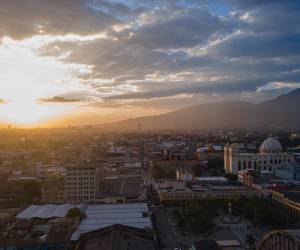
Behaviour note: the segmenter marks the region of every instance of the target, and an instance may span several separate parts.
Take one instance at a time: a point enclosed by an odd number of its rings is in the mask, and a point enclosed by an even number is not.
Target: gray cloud
[[[159,19],[153,23],[144,25],[135,32],[131,42],[154,49],[164,48],[191,47],[206,41],[210,36],[217,32],[223,32],[230,31],[231,25],[224,20],[222,20],[217,16],[211,14],[207,9],[201,8],[192,8],[184,10],[178,11],[171,13],[166,12],[165,15],[170,15],[170,17]]]
[[[300,10],[300,4],[295,1],[268,0],[264,1],[214,0],[210,1],[164,0],[119,1],[99,0],[93,2],[81,0],[63,1],[54,0],[37,1],[39,0],[18,1],[14,0],[0,5],[0,34],[20,38],[38,34],[37,24],[42,26],[46,34],[60,34],[75,33],[84,35],[104,31],[107,37],[90,41],[70,42],[57,41],[46,45],[40,50],[41,55],[58,57],[68,51],[70,55],[61,60],[65,63],[77,63],[91,65],[91,72],[79,78],[89,91],[78,91],[78,93],[70,93],[64,98],[87,100],[100,107],[118,107],[126,104],[122,100],[131,101],[131,105],[139,105],[147,107],[163,105],[178,108],[180,104],[187,105],[189,99],[194,104],[198,98],[208,101],[213,99],[216,93],[223,99],[240,97],[246,92],[257,98],[268,98],[290,88],[288,87],[257,94],[257,89],[267,85],[271,82],[289,82],[296,83],[300,81],[300,25],[298,21]],[[188,95],[176,102],[174,96],[182,94]],[[113,27],[117,24],[121,26],[120,31]]]
[[[65,103],[78,102],[81,100],[79,99],[71,99],[59,96],[55,96],[53,97],[40,99],[39,101],[45,103]]]
[[[0,6],[0,36],[9,36],[17,39],[21,39],[27,37],[38,34],[63,34],[70,33],[83,34],[88,34],[100,32],[111,25],[118,22],[115,18],[98,10],[95,10],[90,7],[91,1],[89,0],[29,0],[25,1],[13,0],[8,1],[1,1]]]
[[[133,93],[113,96],[107,97],[103,99],[110,100],[114,100],[118,99],[122,100],[127,99],[150,99],[155,98],[168,97],[177,95],[182,94],[201,94],[222,93],[220,94],[229,93],[235,93],[243,91],[256,91],[257,87],[264,85],[265,83],[258,79],[253,79],[249,80],[244,80],[233,82],[232,81],[228,82],[223,82],[217,83],[213,82],[209,83],[200,83],[196,85],[194,84],[190,86],[186,87],[169,89],[166,89],[158,91],[149,91]]]
[[[214,53],[228,57],[238,57],[249,56],[257,58],[276,57],[283,57],[300,54],[300,46],[299,48],[300,40],[300,34],[294,34],[285,36],[281,35],[258,34],[244,35],[243,34],[238,36],[233,36],[232,38],[225,41],[210,49],[214,52]]]

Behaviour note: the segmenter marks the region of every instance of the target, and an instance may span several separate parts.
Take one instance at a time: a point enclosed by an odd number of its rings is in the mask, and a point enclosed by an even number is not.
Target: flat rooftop
[[[71,240],[77,240],[81,234],[99,229],[116,224],[120,224],[124,225],[143,229],[148,228],[153,228],[149,217],[144,217],[148,212],[148,207],[146,203],[129,203],[127,204],[100,204],[88,205],[85,211],[86,218],[82,220],[76,230],[72,235]]]
[[[63,204],[57,205],[51,204],[48,204],[44,205],[31,205],[25,209],[20,213],[16,216],[16,218],[21,219],[25,219],[40,218],[44,219],[57,218],[61,218],[65,217],[68,212],[70,208],[78,207],[81,211],[84,211],[86,205],[82,204],[75,204],[77,205],[71,204]]]
[[[190,185],[188,185],[184,182],[176,181],[168,181],[166,182],[158,183],[156,184],[156,188],[161,192],[173,192],[180,193],[193,192],[197,193],[202,192],[207,192],[216,191],[214,192],[221,191],[245,191],[250,189],[244,186],[239,186],[219,185],[213,185],[215,184],[209,185],[199,183],[201,182]]]

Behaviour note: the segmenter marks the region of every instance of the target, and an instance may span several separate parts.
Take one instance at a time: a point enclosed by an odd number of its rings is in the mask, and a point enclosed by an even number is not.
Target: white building
[[[94,202],[96,198],[97,191],[98,193],[100,176],[99,172],[99,168],[91,166],[71,166],[66,168],[66,198],[67,202]]]
[[[236,143],[231,145],[227,144],[224,148],[224,164],[225,172],[228,173],[238,174],[238,171],[250,169],[259,170],[268,170],[274,173],[276,168],[280,166],[284,162],[294,162],[294,155],[283,152],[282,147],[279,141],[272,137],[268,137],[262,144],[258,153],[241,153],[239,149],[239,144]]]

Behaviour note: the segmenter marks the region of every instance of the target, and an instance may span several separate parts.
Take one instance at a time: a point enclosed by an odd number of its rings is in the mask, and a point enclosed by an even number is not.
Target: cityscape
[[[104,133],[93,127],[52,129],[35,129],[29,130],[8,128],[1,130],[1,185],[0,202],[1,226],[0,237],[1,249],[115,249],[115,243],[121,249],[298,249],[300,199],[300,134],[295,132],[243,132],[221,131],[180,133],[175,131],[146,132],[139,126],[136,132]],[[277,244],[284,244],[282,248]]]
[[[300,250],[300,0],[244,0],[8,0],[0,0],[0,250]]]

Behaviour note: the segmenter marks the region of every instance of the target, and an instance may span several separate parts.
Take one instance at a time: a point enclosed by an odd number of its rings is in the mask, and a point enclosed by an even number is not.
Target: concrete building
[[[183,168],[200,167],[200,163],[202,163],[198,160],[179,160],[175,159],[177,160],[152,160],[150,163],[150,167],[153,168],[157,167],[171,169]]]
[[[66,184],[66,202],[94,202],[96,198],[96,193],[98,192],[100,179],[100,171],[98,167],[92,166],[71,166],[66,168],[66,174],[65,178]]]
[[[256,249],[261,250],[299,250],[300,248],[300,230],[275,230],[277,231],[272,231],[265,235],[260,242],[258,248]]]
[[[175,182],[170,181],[170,182],[157,183],[155,186],[158,196],[160,202],[165,203],[182,203],[187,202],[193,200],[204,200],[208,199],[217,200],[232,200],[244,198],[250,199],[253,198],[262,198],[262,193],[256,190],[242,186],[209,185],[193,184],[186,185],[186,182]]]
[[[259,170],[268,170],[274,173],[276,168],[277,168],[284,162],[294,162],[294,155],[284,152],[280,143],[278,140],[272,137],[268,137],[262,144],[258,153],[241,153],[240,150],[239,144],[236,143],[231,145],[227,144],[224,148],[224,167],[226,173],[238,174],[238,171],[250,169]]]
[[[223,147],[221,146],[214,146],[210,144],[208,146],[204,147],[198,147],[196,151],[196,155],[198,160],[204,161],[214,159],[222,159],[224,155],[223,152]]]
[[[64,203],[66,199],[65,200],[65,195],[66,191],[64,186],[54,186],[52,187],[45,187],[41,189],[41,202],[44,203]]]
[[[44,203],[64,203],[66,200],[65,196],[66,192],[65,186],[65,182],[64,178],[60,178],[51,181],[45,182],[42,183],[41,194],[41,202]]]
[[[188,182],[188,181],[192,181],[194,177],[192,170],[189,168],[181,168],[176,170],[176,180]]]
[[[276,206],[280,207],[286,210],[289,214],[293,215],[298,216],[300,215],[300,192],[299,188],[295,188],[293,189],[289,189],[285,191],[272,191],[272,203]]]
[[[296,180],[299,181],[300,179],[300,166],[299,164],[294,162],[290,163],[289,162],[285,162],[279,166],[275,171],[275,176],[282,179],[292,180]]]

